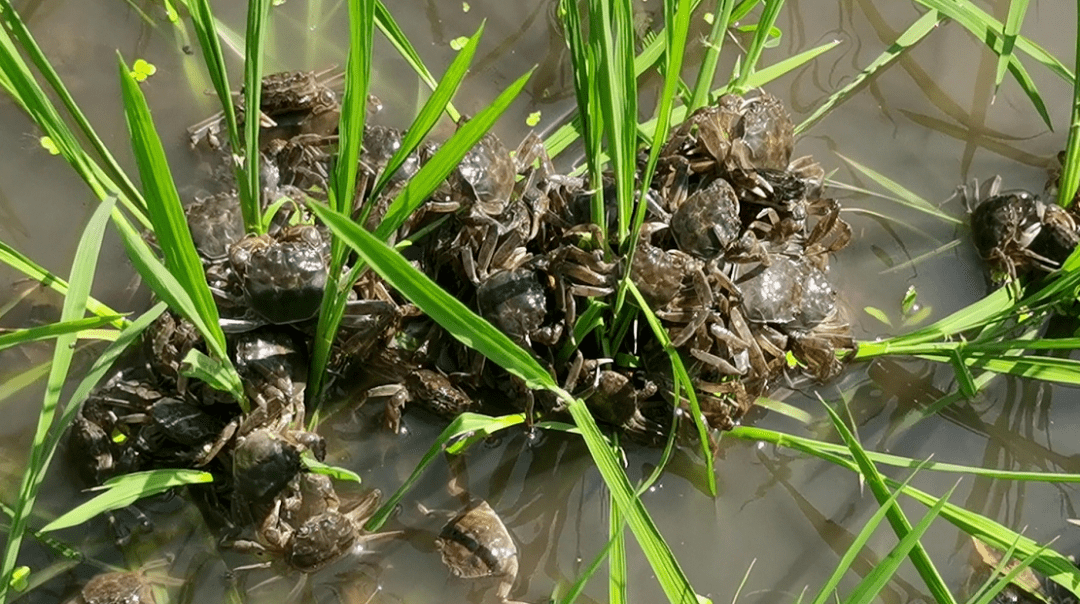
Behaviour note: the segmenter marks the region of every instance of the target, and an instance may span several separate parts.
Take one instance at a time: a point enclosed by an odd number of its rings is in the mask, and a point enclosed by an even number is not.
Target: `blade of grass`
[[[834,108],[845,101],[858,90],[872,77],[890,65],[934,30],[945,19],[935,10],[930,10],[918,19],[902,33],[897,38],[888,49],[876,58],[845,85],[836,91],[795,128],[795,135],[802,133]]]
[[[381,0],[376,0],[375,7],[375,15],[376,23],[382,32],[399,53],[416,72],[424,83],[432,89],[437,88],[437,83],[410,42],[391,15]],[[448,114],[454,122],[460,121],[460,114],[449,101],[445,107]]]
[[[453,440],[479,430],[491,430],[493,423],[500,429],[524,422],[524,417],[520,414],[496,418],[484,415],[466,412],[461,414],[450,423],[435,440],[411,474],[364,525],[367,531],[378,531],[397,507],[408,492],[412,488],[439,453],[447,449]],[[513,420],[507,423],[507,419]]]
[[[734,0],[717,0],[714,12],[714,19],[710,33],[705,43],[706,50],[697,76],[688,110],[689,114],[709,103],[709,91],[714,79],[720,54],[732,16]]]
[[[768,40],[770,31],[774,26],[776,19],[785,0],[766,0],[762,13],[756,28],[745,58],[742,62],[740,71],[732,86],[733,91],[740,95],[753,88],[747,84],[750,75],[756,70],[757,64]]]
[[[68,285],[66,281],[43,268],[32,260],[0,240],[0,261],[23,274],[66,297],[68,290]],[[121,316],[117,312],[90,296],[87,303],[87,310],[98,316]],[[112,326],[119,329],[124,327],[127,323],[126,319],[122,317],[110,323]]]
[[[909,557],[936,601],[943,604],[955,604],[955,600],[923,547],[917,540],[921,533],[914,533],[910,524],[906,517],[898,506],[889,506],[886,516],[896,535],[905,546],[902,556]],[[881,506],[891,495],[881,475],[856,438],[833,409],[828,405],[823,403],[836,429],[843,439],[859,469],[859,473]],[[944,497],[940,503],[945,504]],[[899,545],[894,552],[901,549]]]
[[[1062,207],[1069,207],[1073,204],[1080,181],[1080,79],[1075,79],[1074,83],[1073,96],[1073,104],[1065,157],[1060,178],[1057,204]],[[1078,14],[1076,52],[1076,65],[1080,66],[1080,14]]]
[[[832,597],[841,580],[866,544],[884,519],[886,514],[894,505],[902,490],[898,489],[893,491],[888,500],[883,502],[852,541],[850,545],[836,565],[834,571],[822,586],[811,604],[826,604]],[[918,468],[904,480],[905,487],[913,479],[918,470]]]
[[[96,133],[83,113],[76,103],[21,19],[8,0],[0,0],[0,19],[9,26],[10,30],[54,91],[91,145],[105,163],[107,177],[119,187],[120,201],[145,224],[146,205],[139,192]],[[38,103],[47,103],[51,108],[51,103],[43,96],[33,95]],[[58,121],[59,116],[53,108],[51,112]],[[6,66],[2,71],[8,73]],[[23,101],[31,101],[28,97]]]
[[[113,222],[119,233],[129,258],[139,274],[155,294],[179,314],[190,321],[204,338],[210,351],[218,361],[230,368],[227,374],[230,378],[230,387],[228,391],[247,414],[250,410],[239,376],[232,364],[224,344],[213,337],[215,332],[220,333],[220,326],[216,324],[208,325],[186,290],[154,254],[150,248],[124,217],[118,213],[113,213]]]
[[[628,575],[626,559],[625,522],[613,494],[609,493],[609,504],[610,508],[608,528],[611,545],[608,549],[609,591],[609,604],[625,604],[629,601],[627,592],[628,580]],[[620,451],[618,446],[613,444],[612,449],[612,455],[619,456]]]
[[[921,547],[919,540],[939,515],[942,509],[958,485],[954,485],[924,516],[884,559],[858,584],[846,601],[852,604],[868,604],[876,599],[882,590],[898,569],[900,565],[913,549]],[[941,588],[949,594],[943,584]],[[889,508],[895,509],[894,505]]]
[[[43,478],[49,456],[46,446],[74,352],[76,334],[65,334],[57,338],[51,367],[27,466],[24,472],[15,507],[15,513],[8,532],[0,569],[0,601],[5,600],[25,530]],[[60,320],[66,322],[82,318],[86,310],[86,303],[94,276],[99,252],[109,215],[115,205],[115,199],[107,199],[96,208],[82,234],[72,265],[69,293],[65,297]]]
[[[202,264],[194,245],[181,202],[145,98],[122,58],[117,55],[126,117],[133,144],[133,150],[143,185],[147,191],[148,209],[155,235],[164,256],[165,265],[194,303],[197,312],[210,331],[204,336],[213,341],[212,350],[225,349],[225,337],[218,324],[219,317],[216,305],[208,286]]]
[[[112,478],[96,489],[104,492],[65,513],[42,528],[42,532],[50,532],[79,525],[105,512],[129,506],[140,499],[154,495],[178,486],[213,482],[213,476],[208,472],[189,469],[160,469],[126,474]]]
[[[241,206],[245,227],[248,232],[261,233],[260,206],[261,199],[260,172],[259,166],[260,158],[259,146],[262,69],[263,65],[263,55],[271,0],[249,0],[248,5],[245,44],[244,98],[245,104],[244,137],[244,169],[240,175]]]
[[[374,24],[374,0],[349,0],[349,47],[345,77],[345,86],[340,116],[338,153],[333,176],[333,193],[330,199],[331,207],[342,213],[347,213],[351,208],[355,193],[357,166],[361,148],[366,114],[367,99],[371,73],[372,43]],[[340,253],[335,253],[334,258],[339,259]],[[335,251],[341,245],[336,243]]]
[[[995,76],[995,96],[1002,82],[1007,68],[1013,56],[1013,51],[1028,5],[1028,0],[1010,0],[1008,13],[1002,33],[1002,47],[999,53]]]
[[[544,388],[556,394],[567,406],[605,482],[612,493],[667,596],[671,602],[692,602],[705,600],[697,597],[671,551],[663,540],[640,500],[635,495],[621,466],[611,453],[607,443],[583,401],[574,398],[560,388],[553,378],[531,355],[420,272],[398,253],[348,219],[322,206],[310,205],[312,211],[333,231],[353,248],[363,261],[403,295],[460,341],[523,380],[528,388]]]
[[[400,146],[391,157],[378,179],[371,195],[372,199],[377,198],[389,180],[405,162],[409,155],[417,149],[445,111],[468,71],[484,29],[484,21],[479,28],[458,53],[404,135]],[[360,222],[367,216],[365,211]]]
[[[896,182],[873,170],[859,163],[840,154],[836,154],[842,159],[900,199],[904,201],[906,206],[914,210],[922,212],[946,222],[953,224],[964,224],[961,220],[946,214],[929,202],[916,195]]]
[[[31,342],[54,338],[62,335],[77,334],[86,330],[98,328],[122,319],[119,315],[108,315],[101,317],[94,317],[65,322],[59,322],[36,327],[15,330],[9,333],[0,333],[0,350]]]

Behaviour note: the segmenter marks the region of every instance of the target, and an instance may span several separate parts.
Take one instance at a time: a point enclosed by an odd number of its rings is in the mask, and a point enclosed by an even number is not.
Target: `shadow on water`
[[[1007,186],[1041,191],[1049,159],[1063,147],[1071,90],[1046,70],[1031,68],[1059,132],[1050,133],[1010,78],[993,98],[994,57],[957,24],[946,24],[810,129],[796,145],[796,155],[812,154],[837,180],[874,190],[875,185],[836,156],[838,152],[886,175],[928,200],[944,200],[966,179],[1002,174]],[[531,444],[519,430],[470,450],[454,470],[442,459],[422,478],[388,528],[416,530],[418,536],[376,545],[354,564],[324,570],[303,586],[304,602],[482,602],[492,591],[449,576],[430,542],[440,525],[416,510],[416,502],[437,510],[460,506],[445,488],[453,475],[472,496],[488,500],[518,541],[522,570],[512,596],[540,602],[559,584],[571,583],[607,541],[607,495],[580,441],[555,434]],[[808,584],[813,591],[828,577],[848,544],[877,506],[852,474],[821,462],[735,440],[724,442],[717,465],[721,496],[713,501],[695,487],[700,464],[686,453],[643,499],[696,589],[718,602],[729,601],[754,560],[740,603],[793,601]],[[919,409],[956,389],[949,370],[921,363],[886,361],[853,367],[842,383],[867,448],[913,458],[1004,469],[1080,472],[1079,406],[1073,389],[999,377],[981,394],[922,419]],[[106,142],[130,166],[115,74],[114,50],[155,63],[159,71],[144,87],[186,198],[200,189],[200,166],[183,139],[184,128],[209,114],[211,101],[197,64],[155,3],[40,1],[15,3]],[[961,229],[862,194],[834,191],[843,200],[856,240],[837,257],[833,271],[859,338],[871,339],[892,331],[861,310],[867,306],[893,310],[911,284],[937,319],[984,296],[985,284],[979,259]],[[511,81],[540,61],[526,98],[513,105],[495,130],[505,142],[523,138],[527,114],[540,109],[542,131],[567,112],[573,97],[561,34],[553,26],[551,1],[457,3],[409,0],[392,3],[391,11],[436,74],[453,56],[449,41],[472,32],[487,18],[487,33],[457,106],[466,114],[485,104]],[[34,127],[6,100],[0,100],[0,138],[7,141],[0,167],[0,236],[58,274],[66,273],[80,229],[92,209],[91,197],[61,161],[40,148]],[[788,1],[777,24],[785,33],[779,48],[766,51],[765,64],[836,38],[843,44],[768,88],[792,108],[796,124],[882,52],[919,14],[911,4],[892,0]],[[104,522],[96,521],[58,535],[100,561],[130,567],[170,552],[169,574],[186,580],[175,602],[219,601],[230,584],[245,590],[250,601],[278,601],[295,586],[296,576],[254,589],[265,576],[227,573],[251,558],[218,551],[193,507],[176,498],[145,504],[157,528],[125,557],[111,545]],[[964,478],[953,500],[1044,543],[1060,535],[1055,549],[1069,554],[1080,546],[1080,531],[1066,529],[1064,518],[1077,516],[1071,486]],[[407,417],[411,433],[402,439],[372,432],[346,412],[320,429],[332,442],[331,461],[359,472],[367,485],[391,493],[410,472],[441,427],[420,416]],[[303,2],[276,7],[271,63],[276,69],[314,69],[343,62],[344,15],[312,16]],[[377,120],[400,127],[415,111],[420,88],[383,41],[376,43],[376,92],[388,108]],[[7,415],[0,492],[11,493],[21,468],[40,393],[33,386],[0,402]],[[1055,56],[1072,56],[1074,18],[1052,2],[1034,2],[1023,30]],[[951,586],[958,588],[966,575],[967,539],[941,521],[923,540]],[[131,273],[116,240],[107,240],[101,274],[94,292],[106,302],[129,310]],[[28,602],[59,602],[98,569],[83,563],[23,599]],[[49,478],[40,508],[53,515],[86,498],[56,472]],[[929,600],[914,570],[905,567],[881,596],[889,604]],[[632,602],[662,601],[643,557],[630,545]],[[849,589],[892,548],[893,538],[882,529],[856,562],[840,591]],[[48,360],[48,349],[0,352],[0,383]],[[630,447],[627,458],[631,481],[646,477],[660,452]],[[761,427],[832,438],[774,414],[761,413],[755,421]],[[31,298],[2,319],[5,325],[29,322],[34,304],[57,307],[59,300]],[[955,476],[923,472],[914,481],[920,489],[939,494],[951,487]],[[822,419],[813,391],[791,394],[786,401]],[[0,291],[11,297],[21,289],[13,272],[0,267]],[[587,587],[581,602],[605,601],[606,586],[599,578]],[[30,564],[47,565],[56,557],[36,544],[28,546]],[[238,6],[223,8],[223,20],[240,32],[244,19]],[[963,216],[960,202],[941,206],[950,215]],[[837,386],[821,389],[821,397],[836,400]],[[1007,3],[996,2],[993,9],[1002,18]],[[890,268],[913,258],[920,260],[899,270]]]

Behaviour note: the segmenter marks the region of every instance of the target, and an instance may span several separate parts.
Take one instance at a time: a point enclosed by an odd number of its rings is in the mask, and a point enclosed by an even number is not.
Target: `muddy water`
[[[813,154],[839,181],[875,188],[840,155],[883,173],[918,195],[940,203],[965,179],[1001,174],[1007,186],[1041,190],[1047,161],[1064,145],[1070,87],[1030,59],[1023,59],[1045,99],[1057,132],[1050,133],[1010,77],[993,98],[994,58],[957,24],[946,24],[801,137],[795,154]],[[782,450],[726,439],[717,462],[720,497],[712,500],[701,491],[700,463],[682,453],[645,502],[697,590],[719,602],[730,601],[747,573],[739,602],[793,601],[805,588],[816,590],[876,506],[851,473]],[[771,412],[754,417],[755,426],[826,438],[816,397],[849,396],[861,439],[872,449],[917,458],[1006,469],[1080,472],[1079,411],[1072,390],[999,377],[988,390],[944,415],[910,423],[918,404],[954,387],[949,370],[912,362],[901,366],[855,366],[838,385],[776,394],[820,420],[808,427]],[[40,1],[16,3],[73,93],[122,163],[130,166],[116,80],[114,51],[154,62],[159,71],[144,87],[185,196],[198,191],[202,172],[183,142],[183,129],[212,111],[197,59],[180,51],[187,42],[156,7],[141,6],[157,24],[151,27],[126,3]],[[512,596],[537,602],[576,577],[606,541],[606,494],[579,441],[556,434],[534,443],[513,431],[470,452],[456,471],[459,482],[500,512],[519,544],[522,572]],[[963,229],[869,196],[839,193],[855,231],[855,243],[836,258],[833,271],[859,337],[867,339],[903,331],[881,324],[860,309],[874,305],[896,318],[902,293],[912,284],[935,319],[978,299],[986,292],[980,265]],[[496,128],[506,142],[522,138],[527,114],[540,109],[544,129],[567,111],[572,95],[562,40],[551,25],[554,3],[472,1],[467,13],[458,2],[400,0],[388,6],[435,73],[451,61],[450,40],[471,33],[486,19],[486,34],[457,106],[472,114],[533,64],[541,65],[525,93]],[[406,538],[372,543],[369,554],[322,572],[301,588],[310,602],[365,602],[377,585],[376,602],[482,602],[492,591],[448,576],[430,542],[441,522],[418,513],[415,503],[445,510],[459,505],[445,490],[452,472],[440,459],[406,500],[395,526],[411,529]],[[81,228],[94,201],[63,163],[39,147],[33,126],[5,99],[0,101],[0,237],[53,270],[65,275]],[[911,5],[890,0],[788,1],[778,23],[784,34],[780,47],[764,53],[765,64],[834,39],[842,43],[810,65],[767,88],[790,104],[797,122],[881,53],[919,14]],[[158,528],[128,560],[174,555],[169,574],[186,579],[178,601],[216,601],[233,585],[257,601],[281,601],[296,585],[296,576],[256,587],[270,575],[259,571],[228,575],[225,570],[252,561],[246,557],[216,554],[195,512],[178,499],[147,505]],[[1055,547],[1065,553],[1080,551],[1080,533],[1063,521],[1076,515],[1072,487],[962,479],[952,501],[1044,542],[1061,535]],[[332,444],[331,461],[358,471],[369,485],[390,492],[407,476],[440,427],[412,417],[404,439],[371,433],[361,415],[339,414],[323,430]],[[276,9],[269,49],[273,69],[312,69],[343,62],[344,16],[340,4],[289,2]],[[375,91],[387,107],[378,120],[402,127],[415,109],[420,89],[403,64],[382,41],[377,46]],[[40,388],[4,400],[2,492],[11,494],[26,450]],[[1033,2],[1023,30],[1059,58],[1072,56],[1074,8],[1058,2]],[[129,289],[132,273],[114,241],[107,243],[94,294],[121,309],[139,308]],[[950,525],[940,522],[923,541],[951,587],[961,585],[969,547]],[[59,535],[105,562],[124,564],[100,522]],[[631,602],[661,601],[662,596],[640,554],[630,545]],[[42,506],[48,516],[83,499],[58,468],[47,483]],[[918,575],[907,567],[882,595],[885,602],[929,601]],[[27,600],[54,602],[95,571],[86,564],[61,575]],[[59,301],[38,293],[3,319],[5,323],[52,317]],[[0,353],[4,376],[48,359],[48,349]],[[633,481],[650,472],[657,452],[630,448],[628,472]],[[942,495],[957,477],[923,471],[914,484]],[[884,557],[894,542],[885,528],[870,543],[873,556]],[[236,32],[243,29],[240,2],[220,15]],[[587,586],[584,601],[606,600],[604,581]],[[55,559],[30,545],[28,561],[37,568]],[[1006,1],[978,4],[1004,19]],[[14,287],[15,275],[0,268],[0,288]],[[959,236],[965,244],[923,258]],[[962,205],[950,200],[941,209],[962,217]],[[863,573],[875,560],[869,553],[854,567]],[[907,501],[909,516],[920,517],[923,509]],[[840,589],[846,593],[858,579],[852,574]]]

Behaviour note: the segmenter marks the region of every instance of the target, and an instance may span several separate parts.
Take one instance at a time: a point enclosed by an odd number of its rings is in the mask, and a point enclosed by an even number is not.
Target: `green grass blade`
[[[705,44],[706,50],[697,76],[688,110],[690,113],[706,105],[709,101],[709,91],[712,85],[726,33],[732,19],[732,11],[734,4],[734,0],[717,0],[712,28]]]
[[[617,240],[622,246],[629,237],[636,168],[636,147],[637,84],[632,64],[634,33],[630,0],[589,0],[589,46],[597,79],[595,91],[599,102],[596,106],[601,113],[604,135],[607,141],[606,149],[611,159],[616,186],[617,210]]]
[[[357,166],[361,148],[371,72],[372,46],[374,25],[374,0],[349,0],[349,47],[345,77],[345,86],[340,116],[338,154],[333,176],[334,194],[331,198],[332,207],[339,212],[346,213],[351,210],[355,192]]]
[[[873,463],[901,468],[914,468],[937,472],[968,474],[998,480],[1017,480],[1033,482],[1051,482],[1074,483],[1080,482],[1080,474],[999,470],[974,466],[967,466],[934,461],[922,461],[895,455],[870,451],[865,451],[866,455]],[[845,446],[755,427],[737,426],[726,436],[754,442],[764,442],[801,451],[815,456],[830,455],[836,458],[850,458],[850,451]]]
[[[446,141],[429,161],[423,166],[389,207],[384,218],[375,231],[375,235],[381,240],[386,240],[413,213],[456,167],[465,155],[493,125],[518,95],[534,71],[530,70],[509,86],[487,107],[463,125]]]
[[[885,515],[901,543],[906,545],[902,556],[909,557],[936,601],[942,604],[955,604],[955,600],[923,547],[918,541],[920,533],[910,540],[913,534],[912,528],[899,506],[890,506]],[[881,475],[856,438],[832,408],[823,404],[829,414],[834,426],[847,445],[862,477],[880,505],[889,499],[891,494]]]
[[[645,170],[640,176],[638,199],[644,200],[649,190],[660,152],[669,134],[671,112],[674,102],[676,89],[679,83],[690,20],[690,0],[679,0],[676,8],[676,0],[666,0],[664,4],[665,8],[666,35],[665,54],[667,60],[664,70],[665,77],[660,99],[657,116],[657,125],[654,131]],[[641,201],[635,205],[627,243],[623,250],[626,255],[625,264],[626,268],[618,287],[614,309],[615,314],[620,313],[626,296],[626,289],[630,281],[630,270],[640,234],[640,229],[645,217],[647,204]]]
[[[910,26],[890,45],[888,49],[876,58],[844,86],[829,96],[829,98],[795,128],[795,133],[799,135],[823,117],[834,108],[845,101],[863,86],[865,82],[890,65],[936,28],[945,19],[935,9],[924,14]]]
[[[0,261],[30,278],[66,297],[68,290],[68,283],[58,276],[48,271],[20,252],[0,241]],[[90,296],[87,303],[88,311],[98,316],[119,316],[117,312]],[[121,329],[127,324],[127,319],[121,318],[113,322],[111,326]]]
[[[942,509],[958,485],[954,485],[924,516],[884,559],[858,584],[846,602],[853,604],[868,604],[874,601],[882,590],[898,569],[900,565],[913,549],[919,546],[919,540],[939,515]],[[940,588],[951,595],[945,586],[941,584]]]
[[[766,0],[762,13],[741,68],[739,74],[734,83],[733,90],[740,94],[752,88],[748,83],[749,77],[755,70],[780,10],[785,0]]]
[[[638,306],[660,344],[668,355],[676,382],[676,395],[679,388],[685,389],[690,406],[691,415],[697,431],[701,453],[706,465],[707,485],[709,494],[714,497],[718,494],[713,460],[714,456],[709,446],[708,432],[693,383],[686,369],[678,352],[672,345],[667,332],[649,306],[635,285],[630,283],[630,291],[637,301]],[[674,399],[679,402],[679,397]]]
[[[531,70],[520,78],[496,98],[494,102],[458,129],[423,167],[414,176],[390,205],[382,221],[375,231],[376,238],[387,240],[446,178],[456,167],[464,156],[492,126],[520,92],[531,75]],[[312,352],[312,367],[316,368],[309,388],[317,400],[324,384],[325,373],[317,368],[325,368],[329,358],[331,345],[344,311],[345,298],[343,294],[356,280],[364,267],[364,263],[357,263],[342,280],[335,285],[338,289],[332,297],[325,295]]]
[[[217,29],[217,22],[210,7],[209,0],[184,0],[188,7],[207,69],[222,108],[227,132],[233,152],[241,156],[243,152],[237,121],[234,101],[229,83],[226,65]],[[237,182],[241,176],[237,173]]]
[[[0,333],[0,350],[27,343],[49,339],[68,334],[77,334],[85,330],[94,329],[119,321],[122,317],[118,315],[108,315],[101,317],[94,317],[65,322],[61,322],[29,328],[15,330],[8,333]]]
[[[57,338],[45,392],[30,453],[19,491],[14,517],[9,528],[0,567],[0,601],[4,600],[10,585],[11,577],[30,515],[43,479],[49,454],[46,445],[74,353],[74,347],[77,338],[75,334],[65,334]],[[66,322],[82,318],[86,311],[86,303],[94,277],[99,252],[109,215],[115,206],[115,199],[107,199],[95,210],[82,234],[72,265],[69,292],[65,297],[60,320]]]
[[[489,430],[494,422],[500,429],[524,422],[524,417],[520,414],[498,418],[472,413],[462,413],[450,423],[436,439],[411,474],[365,524],[365,529],[369,531],[378,531],[395,510],[409,490],[413,487],[427,468],[441,452],[445,450],[453,440],[478,430]],[[506,418],[511,420],[508,424]]]
[[[1080,181],[1080,79],[1075,79],[1073,93],[1073,104],[1065,157],[1060,178],[1057,204],[1062,207],[1069,207],[1073,204]],[[1076,52],[1076,65],[1080,66],[1080,16],[1078,14]]]
[[[628,584],[628,572],[626,560],[625,527],[625,521],[612,494],[609,492],[609,539],[611,544],[608,550],[608,563],[609,575],[608,579],[609,593],[609,604],[626,604],[628,600],[627,588]],[[612,454],[618,456],[620,452],[618,446],[612,446]]]
[[[1015,545],[1019,556],[1025,557],[1035,555],[1031,567],[1075,593],[1080,590],[1073,586],[1080,586],[1080,570],[1067,558],[1051,550],[1038,553],[1041,546],[1033,541],[990,519],[952,504],[946,504],[941,511],[941,516],[968,534],[977,537],[985,543],[1004,551]],[[858,473],[860,467],[853,461],[835,454],[821,443],[811,446],[806,446],[803,439],[786,434],[739,426],[732,430],[729,435],[736,438],[752,440],[760,437],[767,442],[794,449],[825,460]],[[904,486],[886,477],[885,482],[890,488],[901,490],[908,496],[929,507],[935,505],[940,499],[910,486]],[[936,464],[929,462],[927,470]]]
[[[208,286],[202,264],[194,245],[179,196],[168,165],[163,147],[155,129],[146,100],[123,60],[118,55],[118,62],[126,117],[133,144],[133,150],[147,196],[149,213],[156,237],[163,253],[166,267],[188,294],[209,333],[203,335],[213,341],[212,350],[224,350],[226,338],[218,325],[218,311]]]
[[[105,482],[102,493],[62,515],[42,528],[42,532],[49,532],[79,525],[105,512],[129,506],[140,499],[154,495],[179,486],[213,482],[213,476],[208,472],[189,469],[160,469],[127,474],[115,477]]]
[[[78,411],[93,389],[101,380],[124,351],[141,336],[143,332],[166,308],[165,303],[159,302],[121,330],[117,338],[96,357],[90,368],[74,390],[65,406],[60,418],[50,435],[47,448],[49,456],[45,466],[48,466],[68,425],[70,425]]]
[[[883,502],[852,541],[850,545],[836,565],[834,571],[822,586],[811,604],[826,604],[831,599],[838,585],[861,551],[884,519],[888,511],[894,506],[897,499],[901,493],[901,489],[895,489],[887,501]],[[916,472],[912,472],[904,481],[905,487],[914,477]]]
[[[840,154],[836,155],[873,180],[896,197],[904,201],[906,206],[952,224],[964,224],[961,220],[948,215],[929,202],[923,199],[889,178],[859,163]]]
[[[376,198],[388,181],[406,160],[408,156],[416,150],[449,105],[469,69],[484,28],[483,21],[479,28],[458,53],[404,135],[400,148],[392,156],[377,181],[371,197]]]
[[[1003,354],[989,354],[965,352],[963,356],[964,366],[978,368],[993,372],[1070,385],[1080,385],[1080,361],[1064,358],[1027,355],[1016,357]],[[917,357],[945,363],[955,364],[953,355],[924,353]]]
[[[167,303],[169,307],[193,323],[206,342],[211,353],[221,362],[230,368],[229,373],[231,384],[229,391],[241,406],[245,413],[250,410],[238,375],[232,365],[224,345],[214,338],[214,333],[220,333],[220,326],[216,324],[207,324],[186,290],[158,258],[125,218],[114,212],[113,221],[120,235],[130,260],[142,278],[156,295]]]
[[[1013,51],[1028,5],[1028,0],[1010,0],[1008,13],[1002,34],[1002,47],[998,54],[998,59],[995,76],[995,95],[1003,80],[1005,72],[1013,56]]]
[[[366,264],[462,343],[478,351],[509,372],[523,379],[529,388],[550,390],[566,403],[605,482],[612,492],[660,583],[671,602],[699,602],[688,580],[634,492],[621,466],[609,449],[608,445],[583,401],[573,398],[556,384],[553,377],[527,352],[413,267],[398,253],[350,220],[322,206],[310,205],[311,209],[327,226],[352,247]]]
[[[244,132],[244,170],[240,176],[241,207],[246,230],[250,232],[261,233],[260,206],[261,191],[259,162],[260,164],[259,140],[260,128],[259,109],[261,105],[261,84],[263,69],[263,55],[271,0],[248,0],[245,54],[244,91],[245,109]]]
[[[376,0],[375,9],[376,24],[402,57],[416,72],[424,83],[432,89],[437,88],[437,83],[410,42],[391,15],[381,0]],[[460,119],[460,114],[451,104],[447,103],[446,110],[451,119],[457,123]]]

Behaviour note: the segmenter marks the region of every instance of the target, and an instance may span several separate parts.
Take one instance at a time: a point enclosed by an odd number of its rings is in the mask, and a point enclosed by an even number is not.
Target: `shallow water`
[[[929,200],[942,202],[964,180],[1002,174],[1006,186],[1041,190],[1048,161],[1064,144],[1071,88],[1029,58],[1021,57],[1042,93],[1058,132],[1051,134],[1009,76],[991,104],[995,58],[959,25],[946,24],[808,131],[796,145],[796,155],[811,154],[839,181],[875,188],[839,155],[875,169]],[[812,593],[829,576],[850,540],[878,507],[850,472],[785,451],[727,438],[716,463],[721,496],[714,500],[701,492],[700,463],[683,453],[644,501],[696,589],[717,602],[730,601],[748,572],[739,602],[793,601],[808,585]],[[753,414],[755,426],[830,439],[815,395],[834,401],[840,389],[848,394],[860,437],[869,449],[915,458],[1004,469],[1080,472],[1080,440],[1075,438],[1080,413],[1072,389],[1001,377],[975,399],[909,427],[900,427],[928,388],[954,389],[949,368],[906,362],[922,389],[907,380],[885,389],[869,379],[889,367],[854,366],[841,382],[815,391],[776,394],[821,420],[808,428],[775,413]],[[16,3],[61,75],[111,149],[129,166],[115,71],[115,48],[127,58],[145,57],[160,70],[144,87],[159,128],[167,137],[172,168],[187,197],[199,188],[200,172],[184,141],[184,128],[212,111],[205,81],[189,84],[184,73],[200,74],[199,59],[179,52],[184,41],[155,8],[145,8],[159,23],[152,29],[126,3],[40,1]],[[457,477],[474,497],[488,499],[518,541],[522,571],[512,596],[540,602],[560,583],[571,582],[606,542],[607,496],[581,442],[556,434],[532,444],[517,430],[466,455]],[[935,319],[980,298],[986,291],[982,269],[964,230],[875,198],[839,192],[857,237],[833,262],[833,277],[846,300],[858,338],[869,339],[901,331],[882,325],[860,309],[874,305],[895,317],[904,291],[913,284]],[[472,74],[459,94],[458,109],[473,114],[534,63],[541,66],[523,95],[495,129],[505,142],[521,140],[529,112],[542,110],[541,130],[556,122],[573,102],[562,39],[551,25],[554,3],[472,1],[468,13],[456,2],[396,1],[387,5],[435,74],[453,59],[449,41],[488,23]],[[5,99],[0,101],[0,139],[6,141],[0,168],[0,238],[63,275],[94,200],[69,169],[38,146],[35,128]],[[766,87],[789,104],[797,123],[879,54],[920,14],[911,5],[891,0],[788,1],[781,14],[782,44],[764,54],[765,65],[835,38],[842,43],[807,67]],[[415,503],[442,510],[459,506],[445,491],[451,470],[440,459],[411,493],[394,525],[416,529],[408,538],[374,543],[359,564],[339,564],[313,577],[311,602],[363,602],[376,582],[379,602],[490,601],[491,589],[449,577],[430,542],[442,521],[422,516]],[[168,573],[186,580],[175,601],[218,601],[230,581],[247,591],[268,575],[257,572],[228,579],[224,569],[251,562],[247,556],[215,553],[194,509],[176,500],[147,505],[158,529],[128,561],[176,554]],[[1066,554],[1080,550],[1080,532],[1063,521],[1076,515],[1072,487],[963,478],[951,500],[1044,543],[1060,535],[1054,548]],[[410,415],[410,435],[401,439],[370,432],[360,420],[343,413],[321,429],[331,443],[331,461],[359,472],[368,485],[390,493],[408,475],[441,427]],[[316,69],[343,61],[344,12],[308,19],[320,2],[291,2],[277,9],[269,47],[272,69]],[[403,127],[415,109],[419,87],[387,44],[377,44],[375,92],[387,105],[379,121]],[[5,401],[3,493],[13,493],[40,398],[40,385]],[[1057,57],[1072,57],[1076,8],[1033,1],[1023,31]],[[967,541],[951,525],[940,520],[922,541],[950,585],[958,589],[966,573]],[[104,248],[94,295],[121,309],[141,309],[130,293],[131,272],[114,240]],[[101,561],[124,564],[101,522],[59,534]],[[646,562],[630,545],[631,602],[663,600]],[[84,498],[56,467],[39,507],[54,515]],[[907,565],[881,597],[884,602],[930,601],[916,573]],[[28,601],[55,602],[96,571],[82,564],[31,595]],[[47,349],[0,353],[2,375],[48,360]],[[949,490],[957,476],[923,471],[913,484],[937,496]],[[629,448],[630,480],[649,474],[659,452]],[[249,591],[253,601],[279,601],[295,584],[296,576]],[[881,528],[869,547],[880,559],[896,540]],[[895,268],[959,237],[963,244],[910,266]],[[595,579],[581,601],[605,601],[604,579]],[[219,16],[239,31],[244,23],[239,5]],[[5,325],[29,319],[31,304],[23,304],[3,320]],[[41,294],[34,316],[46,316],[59,301]],[[52,560],[31,544],[27,560],[36,567]],[[1004,19],[1007,1],[978,4]],[[6,290],[17,278],[0,268],[0,286]],[[962,204],[950,200],[942,209],[962,217]],[[904,509],[915,520],[924,510],[909,500]],[[859,579],[852,573],[839,588],[846,594]],[[354,571],[370,577],[349,587]]]

